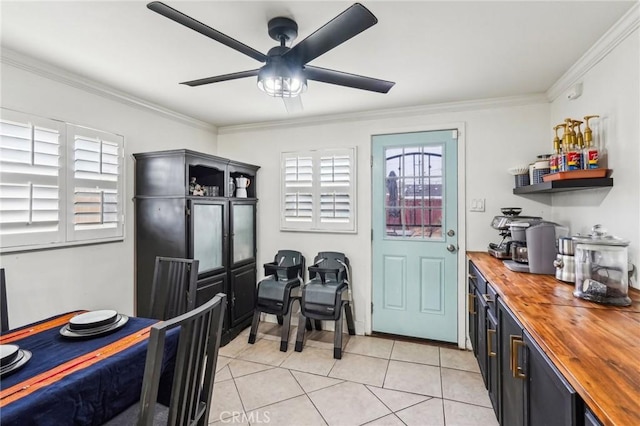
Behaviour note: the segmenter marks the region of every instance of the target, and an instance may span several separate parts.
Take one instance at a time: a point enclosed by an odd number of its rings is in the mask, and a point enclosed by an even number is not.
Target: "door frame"
[[[466,141],[465,122],[445,122],[438,124],[431,124],[396,127],[384,127],[370,131],[369,154],[372,160],[372,152],[373,136],[391,134],[438,131],[443,130],[458,130],[457,153],[458,183],[457,215],[458,245],[457,259],[458,263],[457,302],[457,343],[459,348],[467,350],[467,334],[468,322],[466,307],[466,226],[466,172]],[[370,308],[365,310],[365,334],[372,334],[372,313]],[[365,306],[370,307],[373,300],[373,279],[369,284],[369,291],[364,292],[368,299]],[[370,191],[368,199],[373,200],[373,177],[372,170],[370,167],[369,172]],[[373,225],[373,206],[370,202],[370,229]],[[373,262],[370,260],[371,276],[373,276]],[[372,259],[373,253],[372,246],[368,257]]]

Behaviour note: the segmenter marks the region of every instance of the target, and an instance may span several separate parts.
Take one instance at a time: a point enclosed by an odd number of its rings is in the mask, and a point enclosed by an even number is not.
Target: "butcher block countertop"
[[[632,290],[629,295],[634,302],[628,307],[614,307],[586,301],[573,296],[574,285],[557,280],[552,276],[513,272],[506,268],[501,261],[484,252],[466,252],[468,256],[530,334],[565,378],[604,425],[640,425],[640,292]]]

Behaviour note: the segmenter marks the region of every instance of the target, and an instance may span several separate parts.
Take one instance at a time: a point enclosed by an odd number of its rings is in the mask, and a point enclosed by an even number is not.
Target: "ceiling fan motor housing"
[[[285,43],[290,43],[297,37],[298,33],[298,26],[296,22],[291,19],[284,17],[278,17],[271,19],[268,23],[268,33],[271,38],[281,43],[283,38]]]

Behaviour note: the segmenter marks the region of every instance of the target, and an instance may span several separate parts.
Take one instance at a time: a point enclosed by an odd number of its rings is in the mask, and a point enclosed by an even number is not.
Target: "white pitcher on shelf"
[[[250,185],[251,182],[250,179],[245,177],[241,175],[241,176],[235,179],[236,189],[236,194],[235,194],[237,198],[247,198],[247,189]]]

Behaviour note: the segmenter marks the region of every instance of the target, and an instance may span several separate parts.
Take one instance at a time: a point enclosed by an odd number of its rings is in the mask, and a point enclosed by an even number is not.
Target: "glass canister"
[[[627,306],[631,304],[631,300],[628,296],[628,249],[629,241],[608,235],[600,225],[592,227],[592,234],[587,236],[573,236],[576,243],[574,257],[576,270],[575,275],[575,287],[574,296],[587,300],[599,303],[620,306]]]

